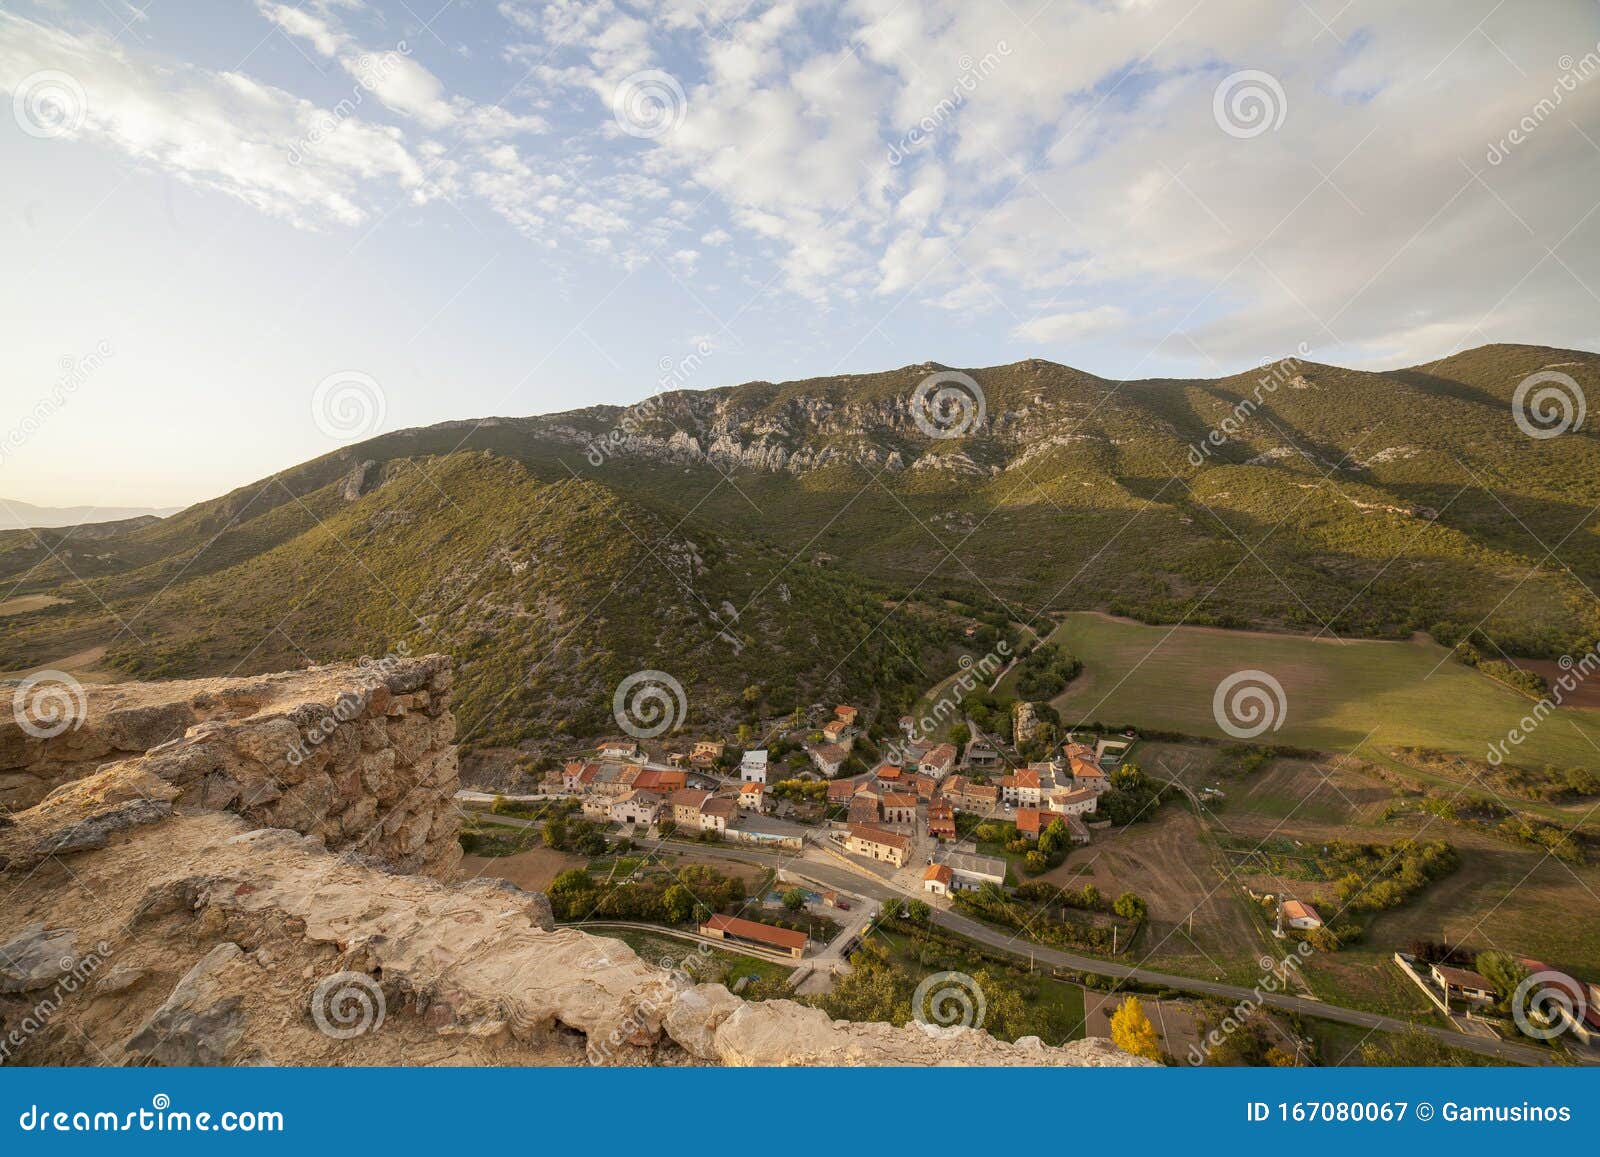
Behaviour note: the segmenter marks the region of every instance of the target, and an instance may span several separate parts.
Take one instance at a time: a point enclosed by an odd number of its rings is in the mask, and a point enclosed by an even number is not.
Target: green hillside
[[[957,438],[931,439],[912,418],[910,398],[936,366],[665,395],[627,411],[608,406],[543,417],[502,417],[397,431],[307,462],[156,523],[61,531],[0,533],[0,580],[17,594],[56,593],[71,602],[8,617],[0,664],[19,667],[109,644],[108,663],[128,674],[253,670],[408,645],[456,649],[466,661],[465,691],[496,741],[604,726],[606,684],[637,668],[683,666],[707,705],[737,715],[745,686],[760,684],[768,711],[836,693],[898,701],[906,676],[930,685],[949,672],[956,621],[931,609],[951,597],[990,618],[1047,627],[1064,611],[1100,610],[1149,622],[1273,630],[1325,637],[1407,639],[1421,631],[1448,646],[1476,627],[1485,654],[1554,658],[1600,641],[1600,445],[1588,428],[1534,440],[1513,422],[1512,393],[1528,374],[1556,368],[1600,398],[1600,356],[1579,352],[1500,344],[1415,368],[1369,373],[1298,360],[1220,379],[1114,382],[1041,360],[968,371],[984,395],[986,421]],[[479,685],[510,697],[509,724],[492,720]],[[1206,440],[1231,415],[1238,420],[1227,441]]]
[[[457,655],[461,731],[474,746],[613,733],[612,694],[620,679],[640,669],[663,669],[686,688],[688,729],[713,731],[817,701],[846,698],[898,712],[924,680],[923,666],[958,637],[958,621],[931,608],[894,608],[845,575],[797,565],[767,548],[696,528],[691,532],[584,479],[544,483],[513,461],[478,452],[396,464],[382,483],[355,501],[345,501],[333,484],[260,516],[279,542],[231,567],[192,571],[152,595],[144,592],[167,572],[160,564],[96,585],[108,597],[109,613],[94,613],[81,597],[72,613],[19,615],[0,655],[7,667],[81,644],[87,631],[111,642],[107,660],[121,672],[143,678],[275,669],[356,656],[440,650]],[[310,525],[280,534],[291,504]]]

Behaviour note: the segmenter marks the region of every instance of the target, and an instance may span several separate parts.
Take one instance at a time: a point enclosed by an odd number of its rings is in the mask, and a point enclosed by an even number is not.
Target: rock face
[[[430,656],[250,678],[87,687],[79,724],[51,738],[34,737],[6,703],[0,716],[0,782],[7,784],[0,806],[26,808],[104,768],[127,763],[126,773],[155,778],[176,790],[166,794],[137,790],[116,809],[87,810],[71,829],[55,830],[56,843],[39,853],[103,845],[108,831],[160,819],[166,810],[233,810],[258,826],[282,827],[317,836],[332,850],[356,849],[402,870],[447,876],[460,859],[452,795],[458,784],[453,718],[449,710],[452,665],[447,656]]]
[[[792,1001],[745,1002],[719,985],[695,984],[692,970],[645,962],[621,942],[554,925],[547,899],[501,882],[454,880],[455,833],[448,661],[432,656],[375,675],[359,667],[332,668],[230,683],[98,689],[93,695],[163,720],[208,711],[178,739],[64,782],[0,833],[0,1063],[216,1065],[544,1064],[907,1065],[947,1064],[1142,1065],[1101,1041],[1005,1044],[977,1030],[843,1023]],[[81,769],[85,761],[56,760],[52,767]]]

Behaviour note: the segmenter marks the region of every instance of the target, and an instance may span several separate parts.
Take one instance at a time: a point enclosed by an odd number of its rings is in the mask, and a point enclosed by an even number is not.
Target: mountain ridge
[[[1527,377],[1563,365],[1582,396],[1600,388],[1600,355],[1498,344],[1397,371],[1349,370],[1298,359],[1223,378],[1117,383],[1039,359],[959,372],[924,363],[881,373],[669,393],[631,407],[590,407],[547,416],[460,421],[380,434],[99,543],[39,532],[0,534],[0,581],[75,601],[10,618],[0,666],[24,666],[100,643],[115,669],[134,675],[228,674],[228,666],[348,658],[352,648],[382,648],[408,633],[384,586],[422,600],[449,637],[418,644],[462,652],[468,727],[491,714],[472,679],[514,679],[493,657],[498,649],[535,661],[519,631],[557,603],[563,630],[582,608],[608,606],[623,572],[652,577],[624,584],[633,615],[608,614],[538,701],[521,695],[510,726],[487,723],[496,744],[605,726],[606,682],[635,669],[685,667],[710,718],[729,725],[815,697],[884,695],[887,710],[954,659],[961,624],[1048,623],[1057,612],[1089,608],[1159,622],[1390,638],[1426,631],[1449,646],[1472,634],[1484,651],[1552,658],[1600,641],[1599,444],[1585,426],[1550,439],[1521,432],[1511,400]],[[911,400],[928,375],[963,374],[982,392],[984,420],[947,437],[930,436]],[[522,539],[540,541],[567,565],[501,573]],[[689,541],[719,559],[691,574],[660,559]],[[717,650],[728,611],[746,615],[733,658]],[[317,601],[315,578],[338,571],[333,602]],[[875,640],[864,663],[851,658],[861,635]],[[745,687],[761,687],[754,712],[741,707]],[[296,609],[293,592],[317,603],[317,616]],[[452,573],[472,599],[450,600]],[[785,588],[795,603],[766,605]]]

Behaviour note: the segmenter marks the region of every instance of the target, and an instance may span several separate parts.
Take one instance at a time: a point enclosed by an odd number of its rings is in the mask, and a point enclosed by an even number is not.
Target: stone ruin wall
[[[175,810],[232,810],[257,827],[283,828],[319,838],[332,851],[358,850],[401,870],[447,879],[460,859],[457,812],[451,800],[459,784],[454,719],[449,710],[453,664],[448,656],[431,656],[249,678],[86,686],[74,712],[77,724],[55,735],[34,735],[9,701],[0,706],[0,762],[0,807],[15,812],[34,806],[53,791],[112,764],[132,760],[144,771],[177,788]]]

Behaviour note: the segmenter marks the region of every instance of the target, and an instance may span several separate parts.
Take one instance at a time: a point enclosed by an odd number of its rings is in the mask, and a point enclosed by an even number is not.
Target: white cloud
[[[0,87],[9,93],[36,71],[58,69],[71,73],[86,92],[84,117],[76,137],[108,144],[193,184],[215,189],[303,227],[324,223],[359,224],[370,214],[368,182],[379,181],[421,200],[430,196],[423,169],[397,129],[346,117],[235,72],[216,73],[190,67],[151,68],[105,36],[57,31],[0,11]]]
[[[1014,336],[1042,343],[1071,341],[1120,329],[1127,324],[1128,316],[1123,309],[1112,306],[1098,306],[1043,314],[1018,325],[1013,331]]]

